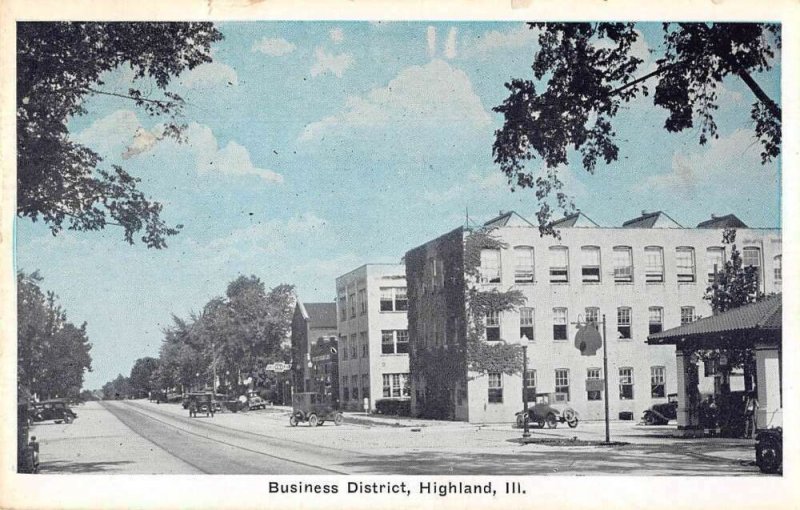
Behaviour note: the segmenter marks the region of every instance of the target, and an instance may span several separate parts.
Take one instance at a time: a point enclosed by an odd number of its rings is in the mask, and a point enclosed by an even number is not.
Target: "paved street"
[[[630,423],[613,423],[612,440],[629,443],[615,446],[590,445],[568,446],[551,444],[558,440],[602,441],[604,431],[602,423],[581,423],[575,430],[564,427],[533,431],[533,439],[543,439],[545,443],[519,444],[520,431],[508,425],[477,426],[461,423],[383,418],[349,415],[341,427],[328,424],[313,429],[305,425],[289,427],[287,410],[276,408],[245,413],[217,413],[214,418],[190,418],[182,406],[137,401],[89,402],[77,408],[79,418],[71,425],[37,424],[32,430],[41,442],[42,473],[329,474],[369,474],[540,475],[544,474],[725,475],[759,475],[758,469],[752,465],[754,458],[752,441],[715,439],[697,440],[673,438],[674,427],[637,427]]]

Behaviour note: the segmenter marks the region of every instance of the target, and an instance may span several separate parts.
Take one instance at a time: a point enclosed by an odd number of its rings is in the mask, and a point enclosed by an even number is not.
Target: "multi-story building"
[[[406,313],[408,302],[406,294],[405,267],[401,264],[367,264],[337,278],[337,311],[339,339],[338,357],[340,401],[345,409],[363,409],[365,404],[369,410],[375,410],[377,401],[384,399],[399,401],[410,401],[407,320]]]
[[[324,385],[320,386],[318,380],[321,376],[324,382],[325,370],[331,375],[335,368],[328,365],[335,359],[337,339],[336,303],[304,303],[297,299],[292,322],[291,342],[292,348],[292,371],[294,375],[294,382],[293,387],[295,392],[309,391],[330,392],[334,395],[338,395],[338,391],[335,387],[326,389]],[[320,358],[326,350],[330,355],[333,348],[334,357],[327,360]],[[330,384],[335,385],[338,381],[332,375]],[[312,357],[318,357],[316,366]]]
[[[583,419],[603,419],[604,399],[608,399],[612,419],[636,419],[652,404],[666,401],[677,390],[675,354],[671,346],[647,346],[647,335],[711,314],[709,303],[703,299],[708,284],[730,255],[731,247],[723,243],[723,227],[737,227],[736,245],[746,265],[758,267],[762,292],[780,292],[781,279],[781,233],[779,229],[750,229],[732,215],[705,221],[696,228],[684,228],[662,212],[644,214],[618,228],[602,228],[580,212],[553,223],[561,237],[540,236],[539,229],[512,211],[487,222],[482,229],[459,228],[406,253],[409,306],[408,317],[412,375],[412,408],[417,415],[478,422],[509,422],[522,407],[523,380],[520,373],[510,369],[508,344],[527,343],[528,377],[524,382],[529,398],[544,392],[577,410]],[[578,322],[601,321],[605,316],[609,373],[604,375],[602,350],[586,356],[574,345]],[[608,395],[604,395],[600,381],[608,377]]]

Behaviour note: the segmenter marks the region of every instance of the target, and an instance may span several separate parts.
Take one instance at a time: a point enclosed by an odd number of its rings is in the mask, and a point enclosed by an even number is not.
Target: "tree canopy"
[[[68,321],[66,313],[57,302],[57,297],[51,292],[45,292],[39,287],[42,280],[38,273],[27,274],[21,271],[17,274],[18,298],[18,391],[21,397],[29,392],[37,394],[41,398],[68,397],[77,397],[82,387],[85,371],[91,371],[91,348],[86,331],[86,323],[76,326]]]
[[[750,113],[761,148],[762,163],[770,162],[780,154],[781,134],[781,109],[776,100],[769,97],[754,79],[754,74],[772,69],[774,56],[781,47],[780,25],[764,23],[663,23],[663,54],[655,60],[656,69],[646,74],[640,72],[641,59],[633,52],[633,45],[641,36],[633,23],[531,23],[528,28],[539,31],[539,48],[532,65],[533,79],[514,79],[505,85],[510,95],[493,110],[504,115],[504,124],[495,134],[493,149],[494,159],[506,176],[512,188],[534,188],[541,207],[538,215],[541,233],[554,233],[549,224],[551,209],[547,199],[555,196],[559,207],[567,211],[572,205],[564,190],[556,167],[567,164],[570,150],[577,151],[586,170],[593,174],[599,159],[608,165],[619,158],[619,147],[613,122],[623,104],[652,93],[654,104],[668,110],[664,128],[671,133],[697,127],[700,145],[719,135],[714,115],[719,106],[718,87],[729,76],[741,78],[755,97]],[[530,169],[529,162],[536,159],[544,161],[544,170]],[[544,82],[544,91],[536,90]]]
[[[169,226],[161,219],[162,205],[146,196],[138,187],[140,180],[120,167],[101,168],[102,159],[94,150],[71,140],[67,125],[70,118],[86,114],[85,101],[90,96],[105,95],[128,101],[152,116],[167,116],[164,135],[180,140],[184,125],[179,122],[185,99],[167,89],[171,79],[186,70],[211,61],[211,44],[223,38],[211,23],[130,23],[25,22],[17,24],[17,215],[44,221],[55,235],[65,227],[80,231],[100,230],[111,224],[122,227],[125,241],[133,245],[136,235],[147,247],[164,248],[168,237],[178,233],[182,225]],[[103,90],[103,74],[126,65],[132,70],[136,78],[144,78],[153,83],[157,96],[151,96],[152,91],[131,88],[125,93]]]

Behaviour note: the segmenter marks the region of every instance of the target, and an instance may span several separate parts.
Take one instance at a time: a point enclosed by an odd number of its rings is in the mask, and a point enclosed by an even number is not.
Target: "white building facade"
[[[337,298],[337,319],[339,336],[338,359],[340,402],[344,409],[376,411],[376,403],[382,400],[398,403],[410,401],[409,370],[409,346],[406,314],[408,303],[406,292],[405,267],[401,264],[367,264],[336,278]]]
[[[518,290],[524,297],[524,304],[508,311],[486,315],[484,341],[516,343],[527,337],[528,378],[525,385],[530,399],[537,393],[554,394],[555,400],[573,407],[585,421],[603,419],[604,399],[608,399],[611,419],[637,419],[653,404],[666,402],[670,394],[678,393],[674,347],[646,345],[647,335],[711,314],[709,303],[703,298],[715,269],[721,269],[732,248],[722,243],[722,228],[683,228],[663,213],[645,214],[619,228],[601,228],[583,215],[559,223],[560,239],[540,235],[538,228],[512,212],[487,223],[493,237],[502,242],[502,247],[481,250],[478,282],[462,279],[463,294],[471,284],[482,292]],[[522,407],[523,380],[520,374],[494,373],[474,373],[465,365],[465,383],[449,390],[453,398],[451,418],[473,422],[510,422]],[[766,293],[781,292],[781,230],[737,228],[736,245],[746,264],[759,267],[761,290]],[[409,327],[413,354],[436,345],[426,332],[432,328],[416,321],[447,323],[446,307],[431,305],[435,300],[416,295],[419,287],[415,287],[410,299],[421,299],[420,310],[412,303],[414,321]],[[575,343],[578,321],[596,320],[600,324],[605,315],[609,373],[604,375],[602,348],[592,355],[582,355]],[[414,254],[415,260],[428,260],[420,275],[408,273],[409,284],[435,270],[426,266],[437,263],[439,271],[450,274],[445,266],[459,261],[437,260],[436,255],[444,250],[437,239],[406,254],[421,250],[427,254]],[[447,332],[451,343],[465,342],[463,327]],[[421,408],[417,400],[424,398],[424,391],[414,393],[414,410]],[[608,378],[608,395],[597,388],[604,377]],[[438,239],[454,239],[455,231]],[[415,385],[431,384],[415,377]],[[451,285],[455,278],[446,278],[445,285]]]

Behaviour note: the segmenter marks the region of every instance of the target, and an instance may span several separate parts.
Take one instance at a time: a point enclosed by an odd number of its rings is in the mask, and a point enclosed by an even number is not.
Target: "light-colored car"
[[[259,409],[266,409],[266,402],[259,396],[254,394],[249,396],[247,401],[248,409],[252,410]]]

